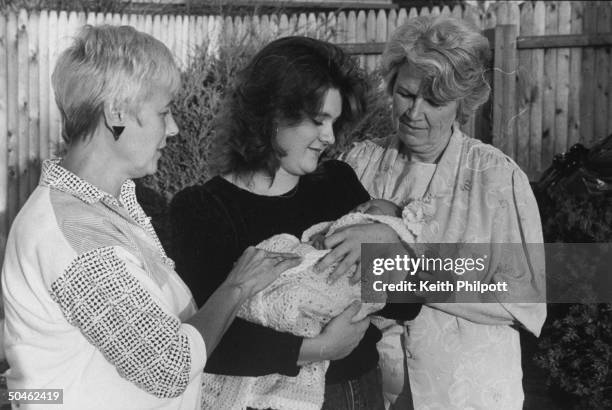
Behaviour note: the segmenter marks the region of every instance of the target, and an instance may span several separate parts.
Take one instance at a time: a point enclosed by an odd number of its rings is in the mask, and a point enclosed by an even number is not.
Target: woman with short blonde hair
[[[124,409],[143,408],[192,409],[199,408],[203,367],[241,305],[248,298],[266,286],[284,270],[298,263],[294,256],[247,249],[222,284],[201,309],[197,310],[190,291],[174,271],[174,262],[167,257],[149,220],[136,199],[133,179],[154,173],[167,139],[179,133],[169,107],[179,84],[179,71],[168,49],[159,41],[128,26],[85,26],[68,49],[60,55],[52,77],[57,103],[62,116],[66,155],[61,159],[44,161],[40,182],[16,218],[8,238],[2,276],[2,295],[5,311],[5,348],[10,368],[7,374],[8,389],[62,388],[64,409]]]

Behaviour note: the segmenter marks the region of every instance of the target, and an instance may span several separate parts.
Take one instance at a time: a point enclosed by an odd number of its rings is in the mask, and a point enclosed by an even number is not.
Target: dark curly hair
[[[327,42],[306,37],[292,36],[273,41],[259,51],[239,74],[225,99],[216,123],[216,131],[211,152],[211,166],[214,172],[221,174],[232,172],[243,175],[262,170],[273,176],[279,167],[279,158],[286,154],[279,147],[275,138],[279,124],[290,126],[317,115],[321,109],[326,92],[330,89],[337,89],[342,97],[342,113],[333,126],[336,138],[340,138],[365,112],[368,87],[364,74],[355,61],[340,48]]]

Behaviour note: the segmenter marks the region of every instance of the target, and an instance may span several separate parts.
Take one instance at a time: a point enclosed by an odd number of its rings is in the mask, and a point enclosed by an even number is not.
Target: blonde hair
[[[410,19],[396,29],[386,47],[382,57],[383,74],[387,85],[387,93],[392,94],[400,65],[408,63],[415,66],[425,74],[421,87],[421,91],[424,97],[439,105],[444,105],[452,101],[458,101],[457,120],[463,124],[473,112],[489,98],[490,87],[484,75],[489,63],[491,53],[488,41],[476,28],[463,20],[440,16],[422,16]]]
[[[97,26],[85,25],[75,38],[73,44],[59,56],[52,77],[52,83],[55,93],[55,98],[61,114],[63,123],[63,139],[69,145],[80,140],[84,140],[96,130],[104,114],[104,104],[109,103],[116,107],[122,107],[132,113],[137,112],[141,104],[159,89],[175,94],[180,84],[180,72],[169,49],[158,40],[129,26],[117,26],[105,25]]]

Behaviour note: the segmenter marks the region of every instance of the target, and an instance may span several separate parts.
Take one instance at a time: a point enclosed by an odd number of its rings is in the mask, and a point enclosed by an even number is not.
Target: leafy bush
[[[244,32],[240,33],[220,44],[216,51],[208,52],[209,44],[204,44],[194,51],[194,56],[190,64],[181,74],[181,87],[173,102],[172,111],[179,130],[179,135],[169,139],[158,164],[158,170],[156,174],[137,181],[139,200],[145,210],[153,219],[153,223],[164,246],[169,249],[169,231],[167,213],[169,201],[178,192],[187,186],[203,183],[211,177],[208,161],[211,144],[214,137],[214,122],[224,94],[238,70],[242,68],[255,52],[269,40],[269,34],[255,32],[252,27],[247,27]]]
[[[612,407],[612,396],[610,391],[612,384],[612,306],[608,304],[575,304],[559,309],[552,308],[550,314],[559,317],[548,322],[543,330],[539,346],[539,351],[535,357],[536,364],[548,371],[549,385],[557,385],[563,391],[572,395],[565,404],[577,409],[600,409]]]
[[[100,0],[96,1],[86,0],[0,0],[0,11],[16,11],[22,8],[28,10],[62,10],[90,12],[100,12],[104,13],[111,12],[111,13],[122,12],[128,8],[131,2],[130,0]]]
[[[565,187],[559,187],[551,192],[547,196],[541,196],[538,200],[540,211],[543,216],[542,223],[546,242],[588,243],[603,242],[610,242],[612,238],[612,200],[611,196],[601,195],[597,196],[577,195]]]
[[[542,331],[537,352],[534,358],[537,365],[547,372],[549,386],[568,394],[564,399],[564,408],[589,409],[612,407],[612,304],[572,304],[570,305],[549,305],[549,315]],[[546,192],[537,192],[544,232],[545,242],[585,243],[612,242],[612,197],[604,195],[592,196],[574,194],[576,186],[572,183],[571,177]],[[590,281],[585,277],[591,275],[593,262],[586,256],[572,255],[581,260],[574,261],[575,269],[569,269],[570,280],[577,286],[581,286]]]
[[[158,165],[158,172],[154,175],[143,179],[142,183],[160,194],[168,201],[174,194],[187,186],[203,182],[210,178],[208,163],[209,153],[214,134],[214,122],[224,94],[238,70],[244,66],[248,60],[266,40],[260,35],[244,35],[220,45],[217,53],[209,54],[207,44],[196,50],[194,59],[181,76],[182,82],[181,87],[173,103],[172,111],[179,129],[179,135],[169,139]]]

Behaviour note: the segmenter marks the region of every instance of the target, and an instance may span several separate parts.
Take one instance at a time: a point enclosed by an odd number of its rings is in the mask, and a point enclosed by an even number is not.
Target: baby
[[[350,284],[348,275],[329,285],[326,280],[335,266],[317,274],[312,267],[331,250],[324,249],[323,242],[326,236],[345,226],[366,223],[383,223],[389,225],[404,242],[413,243],[416,235],[402,222],[400,208],[392,202],[376,199],[360,205],[353,211],[333,222],[325,222],[312,226],[303,233],[301,240],[290,234],[278,234],[262,242],[256,247],[270,251],[295,253],[302,257],[301,264],[284,272],[278,279],[243,305],[238,312],[238,317],[281,331],[305,337],[313,337],[319,334],[328,322],[343,311],[355,300],[360,299],[360,283]],[[242,377],[205,374],[203,385],[203,408],[219,409],[243,407],[285,409],[321,409],[325,384],[325,375],[329,362],[323,361],[302,366],[297,377],[289,377],[276,374],[259,377]],[[360,311],[353,320],[359,320],[383,307],[382,303],[363,303]]]
[[[360,213],[372,215],[382,215],[400,217],[401,215],[401,208],[391,201],[380,199],[372,199],[361,204],[351,211],[353,213]],[[310,239],[311,244],[317,249],[321,250],[325,249],[324,241],[327,235],[327,230],[323,230],[312,235]],[[320,225],[315,225],[312,229]],[[329,225],[329,222],[323,224]]]
[[[372,199],[372,200],[365,202],[354,209],[353,212],[359,212],[368,214],[373,215],[385,215],[390,216],[401,217],[402,209],[394,203],[390,201],[381,199]]]

